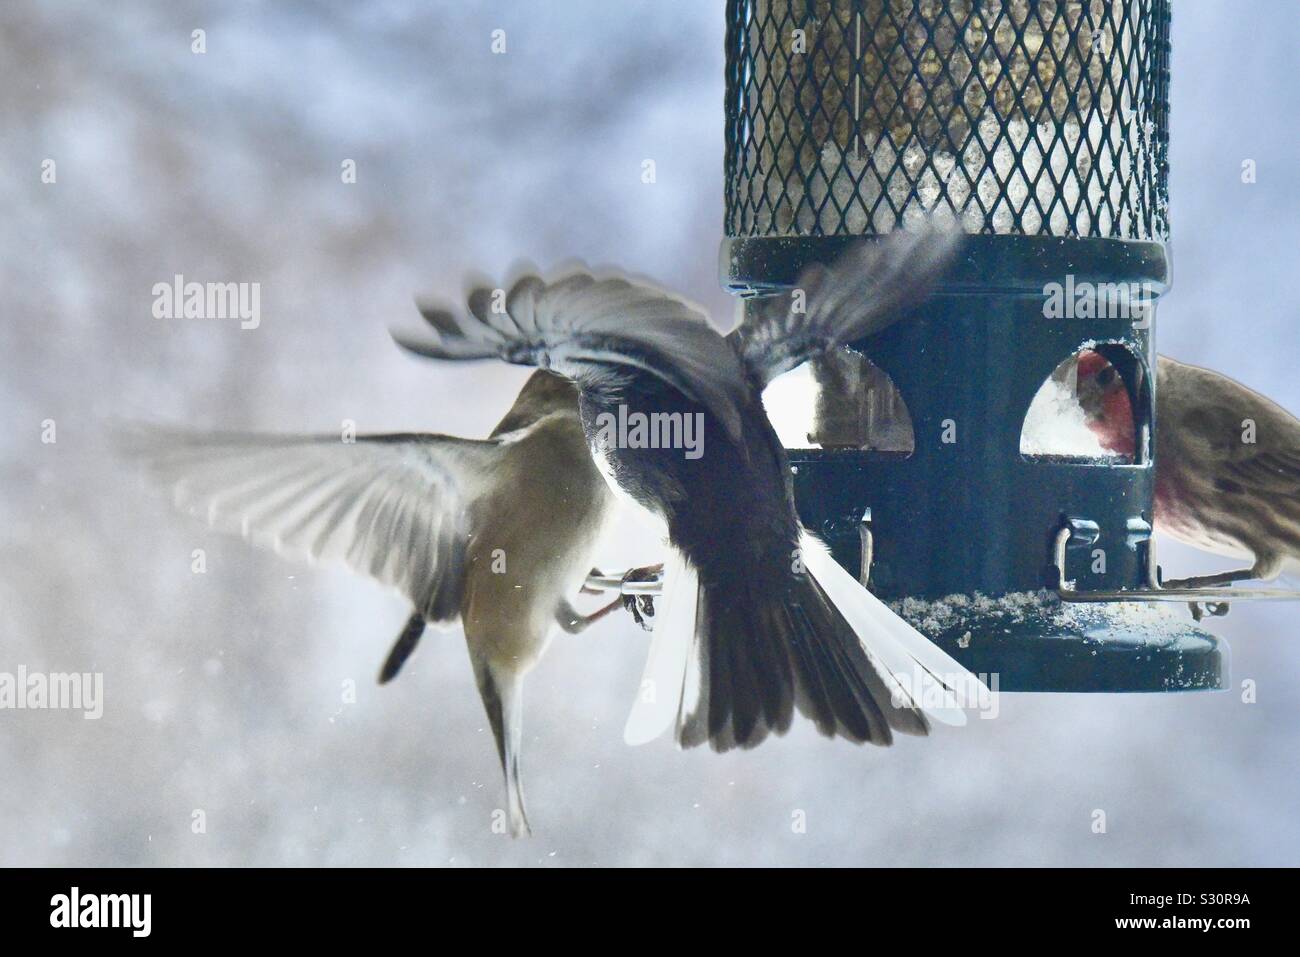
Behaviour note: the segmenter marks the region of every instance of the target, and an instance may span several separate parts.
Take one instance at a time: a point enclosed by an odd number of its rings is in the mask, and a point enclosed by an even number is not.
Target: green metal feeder
[[[997,675],[1002,691],[1161,691],[1224,688],[1228,648],[1192,621],[1185,604],[1150,604],[1204,595],[1161,591],[1151,541],[1154,433],[1153,302],[1166,287],[1169,0],[728,0],[726,79],[726,236],[722,258],[723,282],[745,298],[793,286],[804,265],[832,260],[848,243],[906,226],[934,209],[950,209],[973,235],[933,296],[915,315],[854,346],[892,379],[909,410],[915,443],[911,455],[856,448],[791,448],[797,503],[805,525],[824,537],[841,563],[974,672]],[[1136,454],[1128,461],[1021,454],[1023,422],[1038,391],[1068,359],[1086,347],[1102,353],[1125,380],[1133,413]],[[1049,318],[1045,302],[1052,283],[1100,291],[1099,306]]]

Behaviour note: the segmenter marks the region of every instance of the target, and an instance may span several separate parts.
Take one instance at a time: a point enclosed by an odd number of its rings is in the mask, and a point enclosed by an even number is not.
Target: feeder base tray
[[[900,614],[974,674],[996,678],[998,691],[1031,692],[1163,692],[1225,689],[1229,674],[1228,646],[1196,625],[1184,605],[1164,608],[1132,603],[1097,605],[1063,603],[1048,591],[988,598],[983,596],[954,596],[936,601],[907,599],[891,604]]]

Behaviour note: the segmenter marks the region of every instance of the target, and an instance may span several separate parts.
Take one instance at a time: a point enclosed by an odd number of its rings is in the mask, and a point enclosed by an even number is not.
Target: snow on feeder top
[[[1115,599],[1152,597],[1159,587],[1151,542],[1154,413],[1151,334],[1156,300],[1166,287],[1169,0],[727,0],[724,284],[746,298],[793,286],[806,264],[831,261],[851,242],[905,227],[934,210],[950,210],[973,235],[931,299],[904,321],[774,385],[768,405],[790,452],[804,525],[824,536],[840,561],[974,671],[997,673],[1003,690],[1166,690],[1221,687],[1227,650],[1177,612]],[[1109,455],[1096,442],[1074,397],[1078,355],[1100,356],[1124,381],[1134,436],[1132,456]],[[802,394],[810,413],[790,426],[790,411]]]

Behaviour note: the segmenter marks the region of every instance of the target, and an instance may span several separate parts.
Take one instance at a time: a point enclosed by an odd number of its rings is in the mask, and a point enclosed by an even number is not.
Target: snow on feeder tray
[[[849,243],[904,227],[934,210],[950,210],[972,235],[933,295],[915,314],[812,369],[797,370],[766,397],[778,428],[803,387],[810,414],[786,437],[803,524],[826,539],[838,561],[974,672],[996,674],[1002,691],[1158,691],[1224,688],[1228,649],[1192,620],[1185,604],[1146,604],[1148,600],[1205,596],[1160,592],[1151,541],[1154,429],[1152,330],[1156,300],[1166,287],[1169,2],[1158,0],[728,0],[726,49],[726,231],[721,264],[724,284],[746,300],[792,286],[806,264],[832,261]],[[1103,356],[1125,382],[1134,433],[1134,455],[1116,458],[1086,447],[1087,430],[1068,416],[1074,358],[1086,348]],[[1052,442],[1073,433],[1084,447],[1053,449]]]

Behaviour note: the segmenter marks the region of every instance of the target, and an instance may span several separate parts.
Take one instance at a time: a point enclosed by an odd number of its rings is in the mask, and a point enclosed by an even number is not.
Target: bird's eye
[[[1108,366],[1101,371],[1097,376],[1098,383],[1103,387],[1108,386],[1116,379],[1116,373],[1113,367]]]

